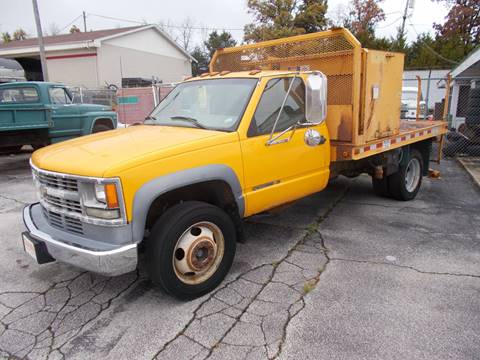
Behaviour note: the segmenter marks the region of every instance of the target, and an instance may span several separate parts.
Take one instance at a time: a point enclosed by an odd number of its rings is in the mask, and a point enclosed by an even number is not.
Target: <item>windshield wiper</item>
[[[185,121],[189,122],[193,124],[198,128],[204,129],[208,129],[203,125],[196,119],[191,117],[185,116],[173,116],[169,119],[176,120]]]

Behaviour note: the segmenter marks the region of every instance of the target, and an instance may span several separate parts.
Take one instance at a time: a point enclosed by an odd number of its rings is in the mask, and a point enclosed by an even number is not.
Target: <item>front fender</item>
[[[111,111],[99,111],[97,112],[88,112],[81,115],[84,117],[83,126],[83,131],[82,131],[84,135],[91,134],[94,126],[97,121],[101,119],[106,119],[111,121],[113,130],[117,128],[117,116],[115,112]]]
[[[239,180],[233,169],[228,166],[220,164],[213,164],[184,170],[159,177],[151,180],[140,187],[135,194],[133,203],[132,222],[133,241],[139,243],[143,239],[147,216],[149,210],[154,200],[161,195],[173,190],[186,186],[208,181],[217,180],[225,181],[230,187],[234,196],[239,212],[240,217],[243,217],[245,209],[243,194]]]

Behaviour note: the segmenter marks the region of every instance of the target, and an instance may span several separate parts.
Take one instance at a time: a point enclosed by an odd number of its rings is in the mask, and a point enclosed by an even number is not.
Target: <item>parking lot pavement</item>
[[[338,179],[325,191],[302,200],[283,210],[249,219],[246,224],[246,243],[238,245],[236,259],[229,275],[222,285],[210,294],[191,302],[180,302],[166,295],[147,279],[142,268],[135,272],[114,278],[107,278],[57,263],[40,266],[34,264],[22,250],[20,242],[22,206],[35,199],[28,163],[29,153],[0,158],[0,242],[4,248],[0,253],[0,357],[27,357],[33,359],[84,358],[197,359],[209,358],[218,359],[310,358],[314,359],[355,358],[474,358],[480,351],[480,226],[480,193],[464,170],[455,162],[443,162],[441,180],[426,179],[417,200],[405,203],[374,197],[368,177],[355,180]]]

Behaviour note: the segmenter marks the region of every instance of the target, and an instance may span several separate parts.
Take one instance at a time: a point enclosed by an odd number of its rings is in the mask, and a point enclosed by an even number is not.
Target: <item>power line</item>
[[[63,31],[69,27],[81,17],[83,16],[81,15],[79,15],[60,30],[59,33],[63,32]]]
[[[198,30],[216,30],[237,31],[241,31],[245,30],[243,28],[209,27],[201,27],[189,26],[169,24],[161,24],[161,26],[171,28],[178,28],[183,29],[188,28]],[[142,25],[151,25],[151,24],[141,21],[114,17],[97,14],[92,13],[88,13],[88,15],[90,15],[111,20],[126,22]]]
[[[437,52],[433,49],[424,41],[422,41],[424,46],[433,54],[446,61],[452,64],[457,64],[460,62],[446,58]],[[417,36],[417,39],[420,39],[420,36],[416,29],[409,19],[409,24],[412,28]]]
[[[398,18],[392,22],[386,25],[377,27],[377,29],[383,29],[391,26],[398,22],[398,21],[402,19],[402,16]]]

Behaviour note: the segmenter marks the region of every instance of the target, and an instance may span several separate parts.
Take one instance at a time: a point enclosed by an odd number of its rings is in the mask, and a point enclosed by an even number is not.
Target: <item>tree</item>
[[[180,26],[180,44],[184,50],[189,51],[192,36],[193,32],[194,23],[191,18],[186,18],[182,23]]]
[[[434,28],[436,31],[438,36],[449,38],[458,38],[466,48],[472,48],[480,42],[480,0],[435,0],[438,2],[442,2],[448,5],[452,5],[446,17],[446,20],[444,24],[434,24]]]
[[[200,47],[198,46],[197,45],[191,53],[191,56],[197,60],[197,63],[193,62],[192,65],[192,74],[195,76],[208,71],[209,61],[209,55]]]
[[[70,34],[79,33],[82,31],[75,25],[74,25],[70,28],[69,32]]]
[[[385,20],[385,14],[379,5],[384,0],[352,0],[347,17],[344,20],[344,26],[350,30],[365,47],[373,47],[375,43],[375,28],[378,22]]]
[[[175,33],[173,29],[175,28],[175,25],[169,20],[166,22],[162,20],[158,22],[157,26],[173,40],[176,42],[177,42],[178,37]]]
[[[13,40],[12,39],[12,38],[9,32],[5,32],[1,34],[2,40],[3,43],[7,43]]]
[[[13,33],[13,40],[25,40],[28,36],[25,30],[24,30],[20,28]]]
[[[209,34],[208,40],[204,44],[208,52],[210,59],[216,50],[220,48],[232,47],[236,45],[236,41],[235,41],[230,33],[226,31],[219,33],[216,31],[214,31]]]
[[[248,0],[249,13],[254,14],[254,22],[245,26],[244,31],[245,32],[244,39],[247,42],[253,42],[291,36],[318,31],[325,29],[327,25],[326,13],[327,9],[327,0]]]

